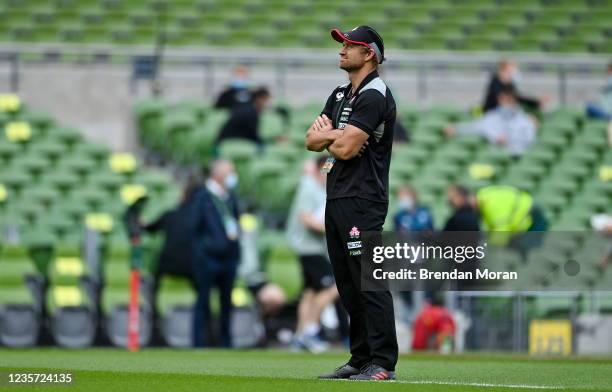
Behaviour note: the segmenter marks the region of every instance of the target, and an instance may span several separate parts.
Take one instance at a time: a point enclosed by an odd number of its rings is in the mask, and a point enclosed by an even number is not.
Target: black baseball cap
[[[331,35],[333,39],[341,43],[346,42],[357,45],[362,45],[372,49],[375,53],[379,64],[385,60],[384,53],[384,44],[382,38],[372,27],[366,26],[359,26],[349,31],[343,32],[336,28],[331,30]]]

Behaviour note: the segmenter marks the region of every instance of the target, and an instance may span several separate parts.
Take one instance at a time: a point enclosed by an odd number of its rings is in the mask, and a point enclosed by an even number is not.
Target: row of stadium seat
[[[76,131],[60,127],[51,119],[23,108],[16,109],[0,98],[4,136],[0,138],[0,221],[3,237],[19,245],[0,254],[0,306],[5,315],[2,319],[15,321],[14,326],[4,323],[0,336],[4,345],[13,342],[3,331],[23,331],[22,345],[34,339],[23,326],[42,321],[41,301],[47,305],[56,341],[65,346],[90,344],[94,327],[101,322],[114,344],[125,344],[124,321],[127,296],[128,256],[126,239],[120,223],[122,193],[128,197],[143,190],[132,185],[145,185],[161,203],[151,203],[150,218],[177,201],[177,188],[165,174],[139,167],[133,157],[111,155],[103,148],[83,141]],[[558,273],[565,260],[578,259],[585,272],[579,276],[584,288],[606,288],[612,281],[609,273],[601,274],[596,266],[602,243],[584,232],[591,214],[608,211],[612,195],[610,176],[611,156],[605,140],[605,125],[588,120],[576,110],[560,109],[544,115],[538,142],[516,163],[502,150],[488,146],[476,137],[445,139],[441,129],[447,122],[469,119],[471,114],[446,106],[437,106],[424,111],[400,107],[400,116],[412,133],[412,143],[395,146],[391,174],[392,190],[405,183],[415,185],[420,192],[422,201],[432,207],[438,228],[448,215],[444,192],[448,183],[461,182],[473,188],[492,183],[508,183],[532,191],[557,230],[571,231],[567,240],[554,235],[544,241],[547,249],[533,253],[524,265],[516,254],[508,253],[491,259],[509,268],[521,269],[541,285],[564,276]],[[284,214],[291,199],[303,159],[314,156],[303,149],[303,133],[320,109],[318,103],[293,110],[291,131],[286,135],[274,114],[267,114],[261,129],[267,144],[262,152],[251,143],[238,141],[224,142],[217,153],[234,161],[241,176],[240,194],[254,199],[258,208]],[[158,101],[143,101],[136,106],[135,111],[140,137],[148,148],[184,163],[205,162],[212,157],[212,141],[226,115],[193,101],[174,104]],[[295,297],[300,287],[296,258],[287,247],[282,232],[262,230],[259,244],[263,260],[267,261],[269,278],[280,283]],[[194,301],[188,283],[171,281],[163,284],[161,299],[162,315],[187,318],[186,308]],[[84,262],[82,229],[84,222],[100,232],[102,271],[91,271]],[[205,131],[209,155],[185,154],[182,148],[191,144],[169,133],[198,137]],[[106,277],[106,287],[101,296],[102,309],[99,315],[86,277],[99,274]],[[40,300],[38,279],[24,281],[24,275],[35,275],[50,282],[47,299]],[[160,239],[152,237],[145,245],[149,271]],[[538,306],[544,313],[564,306],[556,302],[539,302]],[[174,345],[186,344],[187,331],[174,331]],[[80,341],[70,340],[77,333],[69,328],[77,317]],[[11,235],[12,230],[21,233],[23,238]],[[145,305],[143,319],[150,317]],[[392,199],[390,212],[396,211]]]
[[[612,182],[609,175],[612,162],[612,152],[606,142],[606,123],[587,119],[581,113],[571,109],[560,109],[545,115],[535,144],[518,160],[511,158],[503,148],[487,145],[478,137],[445,138],[443,127],[452,122],[471,119],[471,115],[451,107],[440,106],[423,111],[400,107],[400,116],[411,131],[411,144],[395,146],[390,175],[392,193],[401,184],[411,183],[418,189],[423,202],[433,207],[437,227],[441,226],[449,213],[445,198],[446,188],[452,183],[462,183],[474,189],[489,184],[504,184],[516,186],[532,193],[553,224],[553,228],[580,230],[587,228],[591,215],[606,211],[612,200]],[[274,113],[265,114],[260,128],[266,144],[262,152],[252,143],[245,141],[225,141],[219,148],[218,154],[233,160],[243,181],[239,189],[243,197],[253,199],[261,208],[287,212],[302,160],[314,156],[303,149],[303,134],[320,108],[315,104],[292,111],[292,124],[284,135],[279,120]],[[170,104],[155,100],[147,100],[136,104],[135,113],[140,139],[147,148],[172,160],[187,163],[203,162],[212,157],[214,139],[227,113],[188,102]]]
[[[1,95],[0,100],[0,126],[3,130],[0,140],[0,344],[12,346],[32,346],[38,341],[40,332],[48,326],[55,343],[67,347],[82,347],[91,345],[102,330],[102,338],[118,346],[126,346],[126,307],[128,296],[129,246],[121,217],[128,203],[145,192],[152,200],[145,209],[143,219],[149,221],[177,203],[181,189],[166,173],[144,167],[137,158],[129,154],[111,154],[105,147],[84,141],[79,131],[59,126],[49,116],[29,110],[15,95]],[[166,279],[160,284],[159,305],[164,337],[169,345],[190,346],[191,336],[188,330],[193,294],[189,282]],[[263,234],[257,244],[269,261],[268,266],[271,276],[281,281],[286,291],[293,297],[297,296],[300,284],[297,266],[285,251],[279,258],[268,250],[280,237]],[[145,277],[153,270],[162,238],[158,236],[148,236],[144,239]],[[141,316],[144,328],[140,343],[147,344],[151,337],[151,294],[145,290],[148,300],[141,300]],[[92,270],[89,263],[91,252],[86,244],[92,235],[97,239],[94,247],[99,270]],[[243,289],[235,305],[243,307],[249,303],[249,295]],[[100,293],[97,287],[102,281],[105,287]]]
[[[535,254],[523,265],[519,254],[493,259],[499,261],[501,269],[527,269],[532,277],[542,284],[556,278],[564,262],[573,258],[581,261],[584,269],[580,287],[604,288],[611,283],[609,274],[601,276],[598,265],[605,250],[605,240],[587,238],[591,217],[597,213],[609,213],[612,202],[612,152],[606,139],[606,123],[587,119],[582,112],[569,108],[563,108],[544,114],[536,143],[519,159],[513,158],[502,148],[489,145],[478,137],[445,138],[443,127],[452,122],[470,120],[473,115],[444,104],[426,110],[400,106],[398,115],[411,132],[411,143],[394,145],[390,177],[391,195],[390,212],[396,211],[394,192],[399,186],[409,184],[417,189],[422,203],[431,207],[436,228],[441,228],[451,212],[446,201],[446,189],[450,184],[461,183],[474,190],[490,184],[508,184],[530,192],[551,223],[552,234],[541,252]],[[219,156],[234,160],[242,182],[239,190],[243,198],[251,199],[259,209],[285,213],[289,207],[302,161],[315,155],[304,150],[304,133],[320,110],[318,103],[291,110],[292,123],[285,134],[279,132],[274,121],[263,122],[260,127],[266,143],[262,151],[251,142],[236,140],[223,141],[217,152]],[[180,115],[186,118],[182,124],[192,124],[182,128],[185,134],[204,133],[213,141],[220,125],[219,119],[228,115],[223,112],[189,102],[170,103],[146,100],[136,105],[135,114],[141,140],[149,148],[174,160],[182,160],[187,156],[181,149],[181,144],[160,146],[154,140],[164,140],[173,130],[164,119]],[[558,231],[571,233],[571,239],[558,241]],[[392,230],[392,219],[387,219],[385,229]],[[576,285],[576,280],[565,283]]]
[[[580,1],[576,2],[546,1],[537,2],[479,1],[462,2],[441,0],[423,3],[388,0],[374,4],[364,2],[357,7],[340,4],[331,7],[327,2],[240,0],[227,1],[211,0],[121,2],[108,0],[95,0],[83,2],[57,1],[59,7],[45,2],[18,2],[7,0],[0,7],[4,20],[0,27],[0,39],[9,42],[58,42],[136,44],[154,44],[162,22],[166,39],[170,45],[260,46],[282,47],[297,46],[331,47],[335,44],[326,33],[329,28],[339,26],[350,27],[365,23],[381,30],[388,47],[422,50],[497,50],[520,51],[583,52],[609,53],[610,47],[612,5],[607,1]]]

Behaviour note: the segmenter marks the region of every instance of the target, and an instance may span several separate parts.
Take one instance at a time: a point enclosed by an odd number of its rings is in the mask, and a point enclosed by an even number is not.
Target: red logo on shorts
[[[353,226],[350,232],[349,231],[349,236],[352,238],[358,238],[360,234],[360,232],[356,226]]]

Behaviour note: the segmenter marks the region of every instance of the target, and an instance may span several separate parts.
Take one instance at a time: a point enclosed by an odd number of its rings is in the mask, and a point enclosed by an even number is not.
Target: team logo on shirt
[[[347,246],[349,250],[352,249],[356,249],[361,248],[362,244],[362,242],[360,241],[352,241],[347,243]]]
[[[336,95],[336,100],[339,101],[344,97],[344,93],[342,92],[338,92]]]
[[[349,255],[352,256],[357,256],[361,255],[361,253],[362,241],[359,240],[360,234],[360,233],[359,229],[355,226],[353,226],[350,231],[349,234],[350,239],[354,240],[358,240],[359,241],[351,241],[347,242],[347,247],[349,251]]]
[[[362,254],[361,249],[352,249],[354,250],[350,250],[349,253],[350,256],[358,256]]]

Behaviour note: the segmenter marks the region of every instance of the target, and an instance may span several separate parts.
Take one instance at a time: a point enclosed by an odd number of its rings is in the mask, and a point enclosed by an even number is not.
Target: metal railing
[[[491,71],[502,57],[511,57],[518,61],[525,72],[556,75],[559,101],[564,106],[568,101],[568,78],[584,75],[603,75],[607,64],[610,60],[608,56],[592,54],[488,53],[448,52],[413,52],[388,49],[388,60],[383,67],[386,72],[414,71],[417,76],[417,96],[420,101],[426,100],[430,94],[431,76],[433,72],[446,70]],[[199,68],[204,72],[203,91],[214,91],[217,69],[224,69],[234,64],[272,67],[275,77],[275,88],[280,96],[285,96],[289,73],[305,69],[319,69],[324,73],[337,64],[337,51],[326,49],[315,50],[311,49],[224,48],[185,47],[165,49],[155,70],[151,77],[157,77],[167,70],[177,66]],[[156,57],[156,48],[152,46],[121,47],[112,45],[44,44],[21,45],[15,44],[0,45],[0,63],[9,63],[8,76],[12,92],[19,92],[21,64],[25,62],[35,62],[43,64],[72,63],[84,66],[96,64],[123,65],[131,71],[133,78],[138,78],[136,71],[146,58]]]

